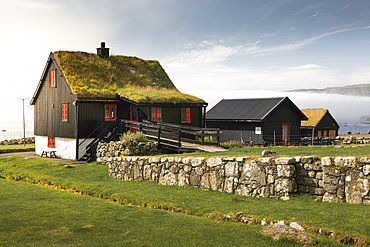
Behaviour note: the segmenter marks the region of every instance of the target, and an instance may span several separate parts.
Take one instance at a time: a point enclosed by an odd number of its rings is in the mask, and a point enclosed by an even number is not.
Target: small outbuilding
[[[301,121],[308,119],[295,104],[287,97],[281,97],[277,98],[263,98],[241,99],[223,99],[207,112],[206,121],[207,128],[220,128],[222,131],[220,138],[222,142],[235,140],[245,142],[253,142],[253,144],[279,145],[287,143],[297,143],[300,141]]]
[[[313,109],[301,109],[302,112],[307,116],[308,120],[302,120],[301,125],[301,131],[302,137],[317,137],[317,136],[326,138],[327,137],[335,137],[338,135],[339,125],[335,119],[330,113],[328,109],[318,108]]]

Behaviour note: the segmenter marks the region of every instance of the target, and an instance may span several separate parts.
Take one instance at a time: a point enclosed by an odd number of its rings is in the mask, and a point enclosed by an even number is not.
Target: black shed
[[[286,143],[298,143],[300,140],[300,132],[301,120],[307,120],[307,118],[291,100],[287,97],[281,97],[279,98],[263,98],[241,99],[223,99],[207,112],[206,121],[207,127],[214,128],[219,128],[222,130],[221,139],[222,142],[236,140],[246,142],[253,142],[253,144],[273,144],[280,145]]]
[[[301,109],[302,112],[307,116],[308,120],[301,122],[301,133],[302,137],[324,137],[324,138],[328,137],[333,138],[338,135],[339,125],[335,119],[330,113],[328,109],[318,108],[312,109]]]

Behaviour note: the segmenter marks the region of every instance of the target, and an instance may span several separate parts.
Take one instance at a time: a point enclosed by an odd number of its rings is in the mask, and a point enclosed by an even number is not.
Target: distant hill
[[[370,97],[370,84],[360,84],[356,85],[352,85],[341,87],[329,87],[322,89],[301,89],[289,90],[285,92],[300,92],[315,93],[336,94],[348,95],[361,96]]]

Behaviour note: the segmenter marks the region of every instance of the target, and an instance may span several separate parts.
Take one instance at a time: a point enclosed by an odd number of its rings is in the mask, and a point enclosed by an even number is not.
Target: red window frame
[[[55,137],[48,137],[48,147],[51,148],[55,148]]]
[[[151,121],[162,122],[163,120],[162,112],[162,107],[151,107]]]
[[[323,137],[326,138],[327,136],[327,130],[324,130],[323,133]]]
[[[115,104],[105,104],[104,109],[105,121],[115,121],[117,118],[117,105]]]
[[[329,137],[336,137],[336,130],[329,130]]]
[[[181,107],[181,123],[191,123],[191,108],[189,107]]]
[[[68,104],[61,104],[61,121],[64,122],[68,122]]]
[[[322,136],[322,131],[318,131],[318,137]]]
[[[56,70],[51,70],[49,74],[49,81],[50,87],[56,87],[56,75],[55,77],[56,73]]]

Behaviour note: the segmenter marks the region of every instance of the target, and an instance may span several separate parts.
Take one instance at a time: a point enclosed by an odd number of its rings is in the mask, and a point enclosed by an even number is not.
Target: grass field
[[[20,149],[31,148],[35,148],[35,145],[28,145],[28,143],[25,147],[22,143],[21,145],[0,145],[0,149]]]
[[[277,152],[277,156],[316,156],[320,158],[329,156],[333,157],[338,156],[363,156],[370,155],[370,145],[356,145],[336,146],[330,145],[332,146],[285,146],[263,147],[245,147],[239,148],[237,147],[228,149],[227,151],[215,152],[199,152],[188,154],[182,154],[179,156],[200,156],[204,157],[217,156],[261,156],[262,150],[269,150]]]
[[[4,177],[42,183],[53,184],[55,188],[61,188],[112,200],[116,200],[121,203],[115,203],[91,197],[79,195],[28,184],[1,179],[0,202],[0,241],[10,246],[15,244],[23,245],[27,240],[36,241],[37,245],[68,245],[75,246],[107,241],[111,245],[124,241],[128,244],[146,246],[151,240],[153,245],[161,246],[178,245],[191,246],[207,244],[213,246],[238,246],[242,245],[253,246],[292,246],[297,245],[290,240],[274,241],[258,233],[262,226],[214,221],[206,218],[208,213],[221,214],[232,214],[243,212],[259,219],[297,221],[317,229],[323,227],[345,233],[370,236],[370,211],[368,205],[352,205],[345,203],[333,203],[321,202],[318,197],[306,196],[297,196],[287,201],[271,198],[254,198],[212,191],[204,191],[198,188],[187,188],[175,186],[166,186],[144,181],[125,181],[109,178],[107,165],[99,163],[92,163],[74,166],[32,158],[9,157],[0,159],[0,171]],[[313,245],[328,246],[340,245],[333,240],[315,236]],[[184,213],[175,213],[152,209],[156,207],[174,209]],[[123,206],[130,204],[136,207]],[[72,243],[72,239],[77,239]]]

